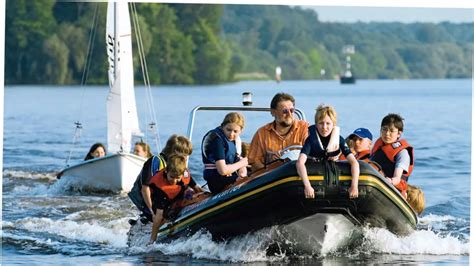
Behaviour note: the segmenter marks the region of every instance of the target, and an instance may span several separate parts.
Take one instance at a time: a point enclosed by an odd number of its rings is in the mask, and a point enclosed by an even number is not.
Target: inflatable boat
[[[309,239],[322,246],[330,228],[335,228],[339,231],[357,226],[364,226],[385,228],[397,235],[407,235],[415,229],[417,222],[417,215],[394,187],[369,164],[360,160],[359,198],[349,199],[348,191],[351,182],[350,167],[347,161],[335,162],[320,162],[309,160],[306,165],[310,181],[315,191],[315,199],[305,199],[303,183],[296,170],[295,161],[281,162],[277,166],[245,183],[239,184],[220,193],[206,198],[201,201],[187,206],[180,210],[174,219],[161,227],[158,234],[157,241],[161,242],[192,234],[200,230],[205,230],[212,234],[213,239],[224,240],[272,226],[284,226],[292,235],[305,241]],[[129,245],[141,245],[147,242],[151,223],[145,224],[139,222],[132,226],[129,235]]]
[[[291,239],[303,245],[297,249],[306,248],[313,252],[335,242],[335,238],[342,241],[355,227],[362,226],[385,228],[397,235],[407,235],[415,229],[417,224],[417,215],[394,186],[389,184],[383,176],[368,163],[360,161],[359,198],[349,199],[348,190],[352,180],[349,163],[345,161],[332,162],[309,159],[306,164],[309,179],[315,191],[315,199],[306,199],[304,195],[304,187],[296,169],[296,161],[299,151],[291,149],[295,146],[279,152],[286,155],[269,165],[259,173],[253,173],[247,181],[233,186],[217,194],[200,195],[197,201],[178,210],[169,221],[160,227],[157,238],[157,242],[165,242],[203,230],[209,232],[215,240],[224,240],[257,231],[261,229],[276,226],[285,233],[284,240]],[[188,129],[188,138],[192,139],[195,115],[199,111],[211,111],[270,112],[269,108],[245,106],[230,107],[226,106],[198,106],[191,111]],[[131,226],[128,236],[128,246],[145,246],[150,237],[151,223],[139,220]],[[295,113],[298,119],[305,119],[304,113],[296,108]]]

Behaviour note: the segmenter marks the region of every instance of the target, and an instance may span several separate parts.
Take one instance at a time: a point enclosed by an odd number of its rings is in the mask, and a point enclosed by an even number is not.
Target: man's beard
[[[286,120],[282,120],[278,122],[279,125],[283,127],[291,127],[293,123],[293,120],[288,121]]]

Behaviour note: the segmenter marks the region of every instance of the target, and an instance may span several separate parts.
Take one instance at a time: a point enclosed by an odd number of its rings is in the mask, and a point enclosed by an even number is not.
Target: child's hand
[[[310,186],[305,186],[304,190],[305,194],[305,197],[308,198],[315,198],[314,189]]]
[[[349,189],[349,196],[352,200],[353,199],[358,197],[358,187],[356,186],[351,186]]]
[[[236,179],[235,184],[239,184],[245,182],[246,181],[246,177],[245,177],[240,176]]]
[[[240,157],[240,160],[238,160],[242,163],[242,167],[249,165],[248,164],[248,158],[246,157]]]

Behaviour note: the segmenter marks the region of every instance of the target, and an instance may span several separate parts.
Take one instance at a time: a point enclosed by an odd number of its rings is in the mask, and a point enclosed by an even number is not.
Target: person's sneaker
[[[147,224],[148,222],[152,222],[152,216],[146,213],[142,213],[141,215],[140,213],[140,220],[142,224]]]

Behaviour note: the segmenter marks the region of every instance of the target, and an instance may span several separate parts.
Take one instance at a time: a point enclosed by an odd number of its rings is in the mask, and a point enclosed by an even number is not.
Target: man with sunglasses
[[[271,114],[275,120],[258,129],[251,142],[249,155],[248,158],[249,162],[252,166],[252,171],[256,171],[265,167],[265,165],[274,161],[280,157],[279,151],[289,146],[296,145],[303,145],[308,135],[308,122],[300,120],[296,120],[293,115],[295,110],[295,99],[290,94],[282,93],[278,93],[273,98],[271,102]]]

